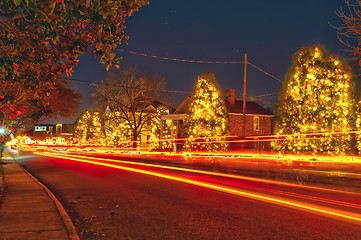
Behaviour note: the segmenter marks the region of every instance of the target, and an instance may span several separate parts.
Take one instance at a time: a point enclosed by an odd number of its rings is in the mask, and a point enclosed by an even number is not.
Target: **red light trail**
[[[351,212],[304,202],[300,200],[286,199],[286,196],[309,200],[351,208],[360,209],[360,205],[356,204],[322,198],[280,191],[268,191],[271,192],[280,194],[284,197],[268,195],[263,193],[244,190],[220,184],[216,184],[198,180],[191,179],[183,176],[181,177],[173,175],[169,173],[164,173],[136,168],[136,165],[159,168],[163,169],[181,171],[190,173],[205,174],[214,176],[248,180],[296,187],[301,188],[307,188],[315,190],[329,191],[347,193],[350,192],[340,191],[323,188],[304,186],[294,184],[255,178],[210,172],[199,170],[167,166],[162,166],[153,164],[139,163],[118,160],[72,155],[68,156],[59,154],[41,153],[36,154],[52,157],[67,159],[73,161],[92,164],[123,170],[144,174],[193,185],[209,189],[242,197],[244,197],[292,208],[299,210],[310,212],[314,214],[319,214],[345,221],[349,221],[357,224],[361,224],[361,215],[356,213]],[[115,163],[131,164],[135,167],[120,166]],[[105,162],[111,162],[114,164],[107,163]]]

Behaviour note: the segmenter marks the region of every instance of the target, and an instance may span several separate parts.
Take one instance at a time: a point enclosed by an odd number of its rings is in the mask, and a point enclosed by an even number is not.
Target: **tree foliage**
[[[74,117],[80,108],[82,96],[74,91],[69,85],[68,80],[60,79],[54,83],[54,89],[51,90],[51,94],[42,98],[44,101],[33,97],[37,94],[37,90],[30,91],[23,88],[16,82],[9,82],[5,85],[0,85],[0,91],[2,91],[5,99],[11,99],[11,105],[8,107],[3,106],[1,109],[1,113],[0,120],[6,125],[17,129],[21,128],[25,131],[36,122],[48,118],[55,118],[60,117],[69,118]],[[14,110],[19,109],[21,110]]]
[[[199,150],[215,151],[220,150],[226,150],[227,145],[222,138],[228,131],[229,116],[226,108],[222,91],[213,73],[211,72],[205,72],[198,76],[198,80],[194,86],[188,111],[186,113],[186,117],[184,123],[184,128],[186,131],[189,138],[185,144],[185,148]]]
[[[97,107],[103,111],[108,107],[112,113],[111,118],[115,120],[120,121],[124,124],[127,125],[131,132],[132,140],[136,143],[144,126],[154,118],[156,114],[155,109],[163,102],[167,99],[160,93],[164,86],[164,79],[159,77],[151,76],[142,73],[136,68],[123,68],[121,69],[115,69],[109,72],[104,82],[97,84],[93,94],[93,98]]]
[[[94,47],[93,52],[107,68],[119,62],[113,51],[121,42],[125,42],[128,38],[124,33],[126,18],[130,16],[142,6],[147,4],[148,0],[132,0],[128,1],[122,0],[43,0],[39,1],[31,0],[5,0],[0,3],[0,83],[2,87],[16,86],[19,90],[32,96],[33,104],[46,101],[46,97],[57,87],[54,83],[64,74],[71,74],[73,68],[78,62],[77,57],[81,54],[86,52],[90,46]],[[11,116],[25,110],[22,105],[16,105],[16,95],[5,95],[0,92],[0,107],[6,109],[5,113]]]
[[[273,143],[274,147],[280,150],[288,152],[325,153],[338,155],[350,150],[351,136],[350,132],[355,128],[355,103],[353,93],[354,88],[351,76],[351,68],[345,63],[340,61],[338,57],[329,53],[325,50],[318,46],[302,48],[293,57],[293,64],[286,75],[281,92],[279,97],[278,106],[276,110],[275,133],[284,137],[284,141],[278,141]]]
[[[49,96],[48,100],[50,111],[51,109],[50,115],[44,117],[58,118],[59,117],[68,118],[72,118],[80,111],[82,95],[74,91],[74,90],[66,79],[63,79],[55,82],[55,88]]]

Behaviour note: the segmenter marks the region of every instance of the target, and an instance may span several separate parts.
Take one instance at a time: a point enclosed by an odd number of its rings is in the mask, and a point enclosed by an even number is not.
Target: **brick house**
[[[257,103],[252,101],[246,101],[246,129],[245,136],[255,136],[268,135],[272,134],[272,117],[274,116],[272,112],[266,109]],[[235,89],[228,89],[225,93],[225,101],[229,116],[229,134],[236,137],[231,139],[238,139],[242,138],[243,120],[243,100],[236,100],[235,95]],[[181,138],[185,136],[185,132],[183,128],[183,121],[185,118],[186,113],[190,103],[191,99],[188,95],[184,100],[172,114],[168,115],[164,115],[160,118],[164,121],[172,120],[173,125],[176,126],[175,130],[172,134],[172,138]],[[259,149],[269,148],[269,143],[263,144],[254,143],[250,144],[243,144],[242,148],[261,148]],[[232,144],[234,148],[240,148],[236,144]]]
[[[272,112],[264,108],[256,102],[250,101],[246,101],[246,119],[245,136],[255,136],[268,135],[272,134],[272,117],[274,116]],[[229,123],[230,135],[242,136],[243,122],[243,100],[235,100],[235,89],[227,89],[225,95],[226,105],[229,115],[230,121]]]

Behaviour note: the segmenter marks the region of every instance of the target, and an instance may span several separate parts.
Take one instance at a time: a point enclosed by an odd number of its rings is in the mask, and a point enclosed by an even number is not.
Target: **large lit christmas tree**
[[[293,64],[286,75],[280,95],[277,109],[275,114],[276,118],[275,125],[275,133],[281,135],[284,140],[278,141],[272,143],[275,148],[282,151],[297,153],[301,152],[308,153],[324,153],[336,155],[342,154],[351,149],[351,134],[349,133],[354,127],[354,116],[355,106],[352,96],[354,87],[351,78],[351,68],[340,60],[337,56],[329,53],[320,47],[316,46],[300,49],[293,57]]]
[[[104,144],[104,136],[102,120],[101,114],[98,112],[93,112],[92,115],[92,120],[90,123],[89,129],[89,133],[88,142],[94,144],[100,145]]]
[[[86,143],[89,137],[88,135],[89,133],[89,127],[91,123],[91,112],[88,110],[84,110],[86,111],[83,111],[76,123],[75,127],[74,136],[77,142],[82,143]]]
[[[184,128],[188,137],[184,147],[191,150],[212,151],[221,151],[226,149],[227,145],[223,136],[227,134],[229,119],[228,112],[226,108],[222,91],[213,73],[211,72],[205,72],[198,76],[198,80],[194,86],[189,107],[184,122]]]

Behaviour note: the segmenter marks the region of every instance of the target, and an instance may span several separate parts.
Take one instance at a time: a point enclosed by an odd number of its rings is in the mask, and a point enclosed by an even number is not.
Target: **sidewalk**
[[[69,239],[74,240],[79,239],[71,222],[65,211],[61,205],[50,191],[25,171],[11,156],[6,149],[3,154],[2,165],[4,176],[4,183],[5,189],[0,206],[0,240],[6,239],[7,240],[23,239],[32,240],[48,239],[61,240]],[[0,190],[3,181],[0,172]]]

